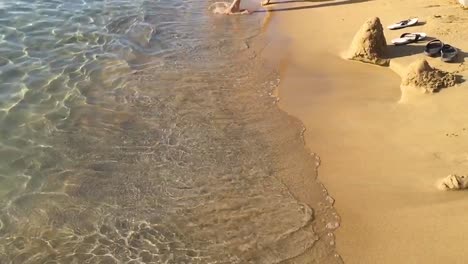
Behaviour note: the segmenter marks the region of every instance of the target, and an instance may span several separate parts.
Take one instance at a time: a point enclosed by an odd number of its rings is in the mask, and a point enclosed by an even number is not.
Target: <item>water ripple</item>
[[[252,75],[245,43],[259,34],[259,17],[251,16],[242,20],[222,19],[205,15],[207,4],[202,1],[164,0],[5,0],[0,3],[0,198],[0,263],[278,263],[301,255],[315,246],[323,232],[317,232],[316,213],[311,206],[297,201],[280,180],[280,174],[306,170],[303,162],[285,166],[286,155],[278,154],[282,142],[295,141],[295,135],[281,133],[299,129],[281,127],[287,119],[277,113],[267,92],[273,88],[267,83],[277,75],[263,73],[263,68]]]

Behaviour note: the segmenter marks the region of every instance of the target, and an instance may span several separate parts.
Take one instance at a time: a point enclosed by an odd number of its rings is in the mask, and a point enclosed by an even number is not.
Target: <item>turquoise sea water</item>
[[[335,261],[331,231],[324,227],[327,223],[337,224],[338,218],[325,200],[315,209],[296,200],[281,180],[281,174],[302,173],[306,165],[292,162],[287,158],[296,155],[303,157],[303,150],[293,154],[284,152],[284,145],[300,144],[300,129],[295,122],[289,121],[292,128],[285,127],[288,118],[277,110],[269,94],[278,81],[275,73],[256,60],[259,51],[249,47],[257,40],[261,43],[261,15],[232,18],[214,16],[207,11],[210,2],[173,0],[105,0],[101,1],[41,0],[15,1],[5,0],[0,3],[0,263],[277,263],[293,259],[316,247],[315,260]]]

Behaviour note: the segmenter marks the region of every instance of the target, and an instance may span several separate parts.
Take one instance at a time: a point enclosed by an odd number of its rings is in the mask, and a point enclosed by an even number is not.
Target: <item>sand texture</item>
[[[466,175],[468,170],[468,85],[466,81],[468,77],[468,12],[455,1],[435,0],[377,0],[371,1],[358,0],[354,1],[273,2],[267,7],[273,16],[268,17],[269,30],[274,39],[268,47],[279,52],[267,56],[273,56],[272,61],[281,61],[281,83],[278,93],[280,107],[303,122],[305,126],[304,140],[309,148],[320,156],[322,162],[318,172],[319,177],[335,200],[335,207],[341,217],[341,225],[335,234],[338,252],[346,263],[426,263],[467,263],[466,257],[461,253],[468,244],[464,230],[468,230],[467,191],[440,191],[442,190],[463,190],[465,183],[461,175]],[[426,41],[398,47],[387,43],[385,58],[389,60],[389,68],[342,59],[341,54],[350,51],[350,43],[365,43],[373,34],[367,34],[368,23],[363,28],[362,23],[371,17],[380,17],[386,41],[396,38],[405,32],[425,32],[428,36],[427,41],[436,38],[459,49],[459,56],[451,63],[442,62],[439,57],[428,57],[423,54]],[[421,23],[416,26],[394,31],[387,30],[388,25],[417,15]],[[383,56],[381,44],[377,50],[370,44],[365,48],[359,45],[355,53],[377,58]],[[419,87],[415,93],[404,92],[405,85]]]
[[[426,59],[419,59],[414,62],[408,66],[407,74],[403,76],[402,83],[403,86],[410,87],[424,91],[430,93],[437,92],[441,89],[453,86],[457,83],[457,78],[454,74],[442,71],[434,68],[430,66]]]

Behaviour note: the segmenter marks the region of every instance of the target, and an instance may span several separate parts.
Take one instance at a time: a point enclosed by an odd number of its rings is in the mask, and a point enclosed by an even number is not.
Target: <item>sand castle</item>
[[[366,21],[355,35],[348,51],[345,55],[346,59],[354,60],[369,63],[385,66],[389,65],[390,60],[385,58],[387,45],[382,26],[379,17],[373,17]],[[403,73],[401,87],[414,88],[425,93],[433,93],[447,87],[454,86],[457,82],[456,75],[436,69],[430,66],[428,62],[424,59],[419,59],[408,66],[406,73]]]
[[[418,89],[426,93],[432,93],[437,92],[441,89],[453,86],[457,83],[457,79],[455,75],[450,73],[439,70],[430,66],[428,62],[424,59],[419,59],[408,66],[408,69],[405,76],[403,77],[401,85],[405,87],[410,87]]]
[[[386,40],[383,31],[383,27],[378,17],[374,17],[366,21],[361,27],[354,37],[351,45],[346,55],[345,56],[347,59],[365,62],[384,66],[389,64],[389,60],[385,59],[385,55],[387,46]]]
[[[383,32],[383,28],[378,17],[374,17],[366,21],[357,32],[345,57],[348,59],[385,66],[390,64],[390,60],[385,58],[387,43]],[[453,86],[457,83],[457,79],[455,75],[431,67],[425,59],[419,59],[408,66],[408,68],[402,77],[401,87],[412,88],[419,90],[425,93],[432,93],[437,92],[441,89],[448,87]]]

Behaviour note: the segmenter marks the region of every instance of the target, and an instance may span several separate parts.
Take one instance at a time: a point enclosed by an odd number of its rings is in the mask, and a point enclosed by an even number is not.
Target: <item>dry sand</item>
[[[426,93],[400,85],[409,65],[421,58],[426,58],[432,67],[468,78],[468,67],[463,62],[468,61],[468,12],[460,8],[455,1],[433,0],[375,0],[371,1],[288,1],[271,5],[270,34],[277,36],[270,46],[270,50],[281,51],[283,59],[279,95],[281,108],[302,120],[306,127],[305,139],[307,146],[321,157],[322,164],[319,170],[319,177],[336,201],[335,205],[342,219],[341,226],[336,233],[338,251],[346,263],[468,263],[464,252],[468,246],[468,239],[465,234],[468,229],[468,191],[440,191],[435,183],[451,174],[467,175],[468,168],[468,84],[464,83],[441,90],[437,93]],[[422,54],[425,43],[398,47],[389,46],[390,68],[343,60],[340,56],[348,47],[355,33],[368,18],[379,16],[384,26],[387,42],[405,32],[426,32],[429,37],[438,38],[462,50],[457,63],[442,63],[439,58],[427,58]],[[427,23],[419,26],[393,31],[386,30],[387,25],[415,15]]]

